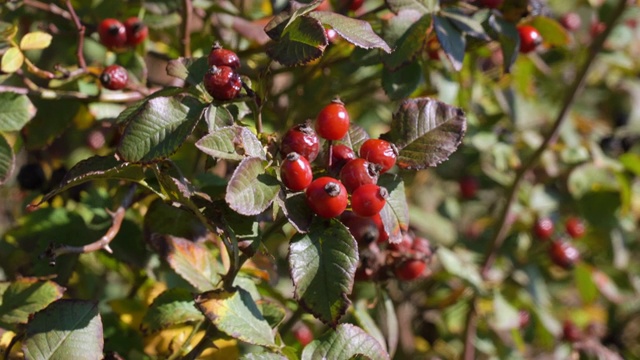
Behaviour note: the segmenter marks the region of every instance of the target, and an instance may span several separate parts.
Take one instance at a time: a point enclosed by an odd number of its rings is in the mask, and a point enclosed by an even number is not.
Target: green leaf
[[[371,26],[368,22],[348,17],[337,13],[324,11],[314,11],[309,14],[309,16],[316,19],[325,25],[329,25],[343,38],[349,42],[359,47],[367,49],[378,48],[388,53],[392,51],[388,44],[374,32]]]
[[[640,155],[632,153],[626,153],[621,155],[620,155],[618,159],[622,164],[625,168],[627,170],[633,173],[637,176],[640,176]]]
[[[436,252],[437,257],[444,268],[447,272],[460,278],[465,280],[477,289],[483,289],[483,284],[479,271],[478,266],[470,260],[462,257],[461,255],[441,246]]]
[[[370,138],[370,137],[366,129],[352,122],[346,135],[341,139],[333,143],[336,144],[343,144],[351,148],[357,154],[361,146],[364,142]]]
[[[465,52],[466,40],[462,32],[455,27],[448,18],[436,15],[434,15],[433,18],[434,27],[439,42],[443,50],[452,64],[455,70],[460,71],[462,68]]]
[[[215,290],[204,293],[196,297],[196,304],[202,313],[215,325],[217,329],[234,338],[251,344],[264,346],[273,348],[275,345],[274,335],[271,328],[260,312],[256,304],[249,293],[242,288],[238,288],[231,292],[220,290]]]
[[[12,174],[14,169],[15,163],[15,157],[12,148],[2,134],[0,134],[0,185],[3,185],[6,181]]]
[[[274,40],[280,39],[284,30],[292,23],[300,17],[309,13],[316,9],[321,4],[322,0],[314,0],[306,4],[294,0],[288,2],[288,9],[279,13],[266,25],[264,30],[269,37]]]
[[[355,272],[358,261],[357,243],[346,227],[336,219],[326,221],[320,220],[313,223],[308,234],[295,234],[291,239],[288,258],[292,279],[295,287],[294,294],[297,299],[319,319],[328,324],[335,325],[346,310],[350,303],[348,296],[352,290]]]
[[[13,24],[8,22],[0,21],[0,41],[3,41],[8,42],[8,40],[10,40],[16,35],[18,30],[17,26]]]
[[[266,321],[268,322],[271,328],[276,328],[283,321],[286,316],[285,308],[278,303],[274,301],[264,300],[266,299],[257,300],[257,304]]]
[[[409,97],[417,88],[423,77],[423,73],[420,64],[416,62],[411,63],[401,67],[394,71],[383,71],[382,76],[382,87],[391,100],[397,100]]]
[[[169,235],[158,235],[151,238],[152,244],[173,270],[193,286],[200,291],[206,291],[214,289],[219,286],[220,275],[224,270],[210,249],[202,244],[193,242],[189,240]]]
[[[155,298],[143,318],[141,325],[141,330],[145,333],[153,333],[170,327],[175,325],[204,320],[203,314],[195,307],[194,296],[189,290],[178,288],[174,288],[165,291]]]
[[[591,267],[587,265],[582,262],[579,262],[574,269],[573,272],[577,289],[579,293],[583,303],[587,304],[591,304],[597,299],[598,293],[598,288],[595,283],[592,275],[593,271]]]
[[[168,97],[158,97],[148,101],[136,111],[124,132],[122,140],[118,148],[118,152],[125,161],[136,162],[152,162],[169,156],[175,152],[192,132],[203,112],[205,105],[190,97],[185,98],[182,102],[174,98]]]
[[[421,17],[420,19],[413,23],[395,43],[396,47],[392,53],[383,57],[383,61],[386,67],[394,71],[403,65],[411,62],[424,46],[425,41],[430,31],[429,31],[432,21],[432,16],[428,14]]]
[[[102,359],[104,342],[102,323],[96,302],[88,301],[63,299],[55,302],[41,312],[36,313],[27,326],[22,348],[26,358],[41,360],[47,359],[54,360],[77,359]]]
[[[144,224],[143,222],[144,233],[148,240],[155,234],[160,234],[171,235],[195,241],[204,238],[207,234],[207,229],[198,218],[190,212],[184,209],[167,204],[161,199],[157,199],[149,205],[144,217]]]
[[[267,53],[274,60],[285,66],[295,66],[305,64],[320,57],[328,43],[324,28],[319,21],[309,17],[299,17],[287,26],[284,30],[280,38],[268,48]]]
[[[23,95],[10,92],[0,92],[0,131],[20,131],[34,116],[37,110],[26,95]]]
[[[0,290],[4,289],[0,294],[0,324],[25,324],[29,321],[29,316],[45,308],[51,303],[61,298],[66,289],[51,281],[42,281],[36,278],[22,278],[9,283],[0,283]]]
[[[448,19],[451,23],[463,33],[481,40],[484,41],[489,41],[490,39],[486,33],[481,23],[480,23],[473,18],[458,12],[442,12],[442,15]]]
[[[20,42],[20,49],[24,51],[27,50],[38,50],[47,48],[51,43],[52,35],[40,31],[36,31],[25,34],[22,38]]]
[[[393,230],[391,232],[387,230],[391,242],[397,242],[401,241],[402,233],[398,230],[405,231],[409,230],[409,209],[405,189],[404,182],[400,176],[384,173],[386,174],[381,175],[378,181],[378,185],[385,188],[388,192],[388,196],[385,207],[386,208],[385,212],[390,211],[389,212],[393,219],[391,223],[394,226],[388,228]],[[384,224],[388,224],[385,220],[387,213],[381,215]]]
[[[542,16],[534,16],[530,24],[538,30],[544,42],[554,46],[564,46],[568,44],[570,40],[569,34],[565,28],[559,23],[554,19],[548,17]]]
[[[439,0],[385,0],[386,3],[391,10],[396,14],[403,10],[410,10],[417,11],[422,14],[430,14],[435,12],[439,10]]]
[[[219,106],[215,106],[214,104],[210,104],[205,110],[203,118],[206,122],[209,134],[217,130],[224,127],[232,126],[234,123],[234,119],[232,115],[229,110],[225,107]]]
[[[486,28],[491,37],[499,41],[503,55],[503,64],[505,73],[509,73],[511,67],[515,62],[519,53],[520,40],[518,31],[514,23],[504,20],[501,16],[497,16],[492,13],[486,21]]]
[[[375,338],[385,351],[387,351],[385,338],[381,331],[378,327],[376,323],[369,313],[369,305],[366,299],[360,299],[355,303],[354,310],[354,315],[357,322],[368,334]]]
[[[129,106],[124,110],[117,116],[116,123],[128,123],[138,116],[142,110],[143,107],[151,100],[155,98],[162,97],[171,97],[185,92],[185,88],[175,87],[168,87],[153,93],[145,98],[138,101]]]
[[[306,195],[302,192],[291,194],[281,191],[277,199],[279,204],[282,209],[284,214],[291,225],[300,233],[304,233],[308,232],[313,220],[314,214],[307,204]]]
[[[519,314],[518,310],[511,305],[499,292],[494,292],[493,303],[494,319],[491,323],[493,327],[498,330],[506,330],[517,329],[520,325]]]
[[[569,192],[574,198],[578,199],[590,192],[595,190],[600,191],[619,191],[619,183],[614,172],[610,169],[594,163],[586,163],[573,168],[567,181],[567,184]]]
[[[375,338],[356,326],[351,324],[339,324],[334,331],[332,328],[318,339],[311,342],[304,349],[300,360],[331,359],[350,359],[358,355],[363,355],[372,360],[377,360],[390,359],[389,355]]]
[[[218,159],[235,160],[239,161],[247,157],[254,157],[266,160],[266,155],[261,142],[258,140],[257,136],[246,127],[234,125],[229,127],[221,128],[203,137],[196,143],[196,147],[206,154]]]
[[[255,215],[259,214],[268,208],[277,196],[280,189],[280,185],[276,177],[265,172],[265,164],[262,159],[254,157],[250,157],[244,159],[237,167],[228,183],[225,199],[232,209],[243,215]]]
[[[375,307],[377,323],[380,327],[384,335],[390,357],[393,357],[396,351],[399,339],[400,333],[398,320],[393,302],[386,290],[380,290],[376,299],[376,305]]]
[[[202,82],[205,74],[209,68],[207,56],[203,57],[197,58],[187,58],[181,57],[177,59],[169,61],[167,68],[167,74],[174,77],[184,80],[189,84],[195,86]]]
[[[380,137],[395,144],[400,151],[397,161],[398,166],[403,169],[422,169],[435,166],[444,161],[458,148],[466,131],[466,118],[464,113],[461,109],[430,98],[418,98],[404,100],[393,117],[390,131]]]
[[[19,48],[15,47],[10,47],[2,56],[0,64],[0,70],[5,73],[13,73],[20,69],[25,59],[24,55]]]

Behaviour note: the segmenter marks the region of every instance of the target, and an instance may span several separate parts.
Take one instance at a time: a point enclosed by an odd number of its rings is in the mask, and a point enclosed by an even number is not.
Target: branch
[[[54,90],[37,87],[38,88],[27,88],[3,85],[0,85],[0,92],[12,92],[20,94],[38,97],[44,99],[73,99],[88,102],[95,102],[93,101],[116,103],[126,103],[143,99],[144,98],[144,94],[135,91],[129,92],[123,92],[103,93],[98,96],[94,96],[79,92],[74,91]]]
[[[182,43],[183,49],[182,53],[185,58],[191,57],[191,51],[190,30],[192,21],[193,11],[192,0],[183,0],[182,25],[182,36],[183,34]]]
[[[81,24],[81,23],[72,5],[70,0],[66,0],[66,4],[69,12],[76,27],[78,31],[78,43],[77,47],[76,54],[80,68],[86,71],[86,62],[83,53],[83,47],[85,31],[85,26]]]
[[[27,6],[46,11],[51,13],[62,17],[68,20],[72,20],[72,15],[68,12],[52,3],[48,4],[35,0],[23,0],[23,4]]]
[[[43,255],[49,258],[51,263],[55,265],[55,259],[60,256],[66,254],[79,254],[97,251],[103,249],[110,253],[113,253],[109,246],[110,242],[114,239],[119,232],[124,219],[126,210],[131,205],[137,186],[133,183],[130,187],[128,192],[115,212],[110,212],[113,221],[111,226],[103,236],[98,240],[92,243],[82,246],[68,246],[64,245],[59,247],[54,247],[52,244]]]

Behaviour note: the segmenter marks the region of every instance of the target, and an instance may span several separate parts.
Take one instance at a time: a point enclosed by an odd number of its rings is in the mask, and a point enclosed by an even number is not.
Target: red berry
[[[365,0],[353,0],[349,1],[349,10],[354,11],[358,10],[363,5],[364,1]]]
[[[331,43],[335,42],[338,37],[338,33],[333,29],[330,28],[325,30],[325,33],[329,42],[330,43]]]
[[[242,81],[239,75],[231,68],[227,66],[213,66],[207,72],[204,77],[204,86],[208,93],[215,99],[224,101],[234,99],[238,94],[242,86]]]
[[[565,225],[565,230],[571,237],[575,239],[579,238],[583,236],[585,232],[585,226],[581,219],[575,217],[571,217],[566,220]]]
[[[346,226],[359,245],[365,246],[375,241],[379,238],[379,233],[377,225],[372,217],[366,217],[360,216],[351,211],[344,211],[340,217],[340,221]]]
[[[598,21],[594,21],[590,26],[590,34],[592,37],[596,37],[606,29],[606,24],[602,22]]]
[[[384,226],[380,215],[379,213],[371,217],[378,229],[379,236],[377,240],[378,243],[382,243],[388,241],[389,237],[389,236],[387,232],[384,228]]]
[[[361,158],[358,158],[351,160],[344,165],[340,172],[340,179],[349,192],[352,193],[360,186],[368,184],[376,184],[379,176],[379,166],[369,162]]]
[[[315,128],[318,135],[323,138],[329,140],[338,140],[343,138],[347,133],[349,129],[350,121],[348,113],[343,103],[339,100],[335,100],[323,108],[318,114],[316,121]]]
[[[423,260],[415,259],[409,259],[402,262],[399,266],[395,268],[394,272],[397,278],[401,280],[408,281],[416,279],[423,275],[426,268],[426,264]]]
[[[395,251],[397,251],[403,253],[409,252],[412,249],[413,245],[414,238],[411,234],[407,233],[404,233],[400,242],[398,243],[389,243],[389,249]]]
[[[294,152],[287,155],[280,168],[281,179],[284,185],[289,189],[293,191],[299,191],[303,190],[309,186],[313,179],[312,169],[310,164],[306,158]]]
[[[553,263],[565,269],[571,269],[580,258],[580,254],[578,250],[571,244],[567,242],[563,241],[554,241],[550,243],[549,251],[549,255]]]
[[[288,130],[283,137],[281,141],[281,146],[280,150],[283,156],[285,156],[291,152],[296,152],[305,157],[309,162],[313,162],[316,158],[319,152],[319,147],[318,136],[308,122],[299,124]]]
[[[471,199],[475,197],[478,187],[478,181],[473,177],[469,176],[465,176],[459,180],[459,187],[461,195],[464,199]]]
[[[433,254],[433,250],[430,243],[427,239],[422,237],[416,236],[413,240],[413,242],[411,246],[411,249],[417,254],[424,257],[428,257],[432,255]]]
[[[564,341],[571,342],[575,342],[579,341],[582,337],[582,332],[574,322],[570,320],[565,320],[563,323],[563,332],[562,336]]]
[[[100,39],[101,43],[105,46],[110,49],[118,49],[124,47],[127,41],[127,38],[125,26],[119,21],[115,19],[111,18],[107,18],[100,23],[98,27],[98,32]]]
[[[357,215],[368,217],[378,214],[382,209],[386,203],[386,199],[388,196],[387,190],[375,184],[366,184],[359,187],[352,193],[351,202],[352,209]]]
[[[137,17],[131,17],[124,21],[124,25],[126,30],[126,45],[133,47],[143,42],[147,38],[148,34],[148,27]]]
[[[309,328],[309,327],[304,324],[299,325],[293,329],[293,334],[294,336],[302,346],[305,346],[312,341],[313,341],[314,337],[312,332]]]
[[[380,174],[381,174],[386,172],[394,166],[397,158],[398,152],[397,148],[393,144],[381,139],[367,139],[362,145],[359,151],[360,156],[368,161],[381,166]]]
[[[238,55],[234,52],[230,50],[222,48],[219,44],[214,44],[208,56],[208,62],[209,66],[227,66],[233,69],[236,69],[240,67],[240,61]]]
[[[575,31],[581,28],[581,16],[574,12],[570,12],[565,14],[559,19],[560,24],[567,30],[570,31]]]
[[[520,310],[519,313],[519,327],[522,329],[526,327],[530,322],[530,314],[528,311],[524,310]]]
[[[330,169],[336,173],[339,173],[346,163],[356,158],[355,152],[349,147],[342,144],[332,146],[331,155],[331,164]]]
[[[330,177],[320,177],[312,182],[306,189],[306,196],[307,202],[312,211],[321,217],[326,218],[332,218],[341,215],[347,207],[348,199],[347,191],[340,181]]]
[[[479,5],[484,8],[495,9],[500,7],[504,1],[505,0],[479,0]]]
[[[517,28],[519,35],[520,41],[520,45],[519,52],[525,54],[531,52],[537,48],[537,46],[541,44],[542,38],[539,32],[535,27],[528,25],[522,25]]]
[[[548,240],[554,232],[554,223],[550,218],[544,217],[537,220],[534,226],[534,232],[535,236],[542,240]]]
[[[126,69],[119,65],[110,65],[104,69],[100,76],[100,81],[102,85],[106,88],[110,90],[120,90],[126,87],[128,80],[128,73]]]

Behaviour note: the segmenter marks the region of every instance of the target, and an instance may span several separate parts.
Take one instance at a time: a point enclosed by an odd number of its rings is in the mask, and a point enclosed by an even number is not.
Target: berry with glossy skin
[[[581,16],[574,12],[570,12],[565,14],[559,19],[560,24],[567,30],[570,31],[575,31],[580,29],[581,25]]]
[[[397,278],[404,281],[409,281],[414,280],[422,276],[426,268],[426,264],[424,261],[417,259],[409,259],[402,262],[399,266],[394,269],[394,272]]]
[[[295,152],[292,152],[287,155],[280,168],[281,179],[284,185],[289,189],[293,191],[299,191],[303,190],[309,186],[313,179],[312,169],[310,164],[306,158]]]
[[[535,27],[528,25],[522,25],[517,27],[518,33],[519,33],[520,43],[519,51],[524,54],[529,53],[536,49],[538,45],[540,45],[542,41],[542,38],[539,32]]]
[[[126,45],[127,41],[127,36],[125,26],[119,21],[115,19],[111,18],[107,18],[100,23],[98,27],[98,32],[100,39],[101,43],[105,46],[110,49],[117,49],[122,48]]]
[[[134,47],[143,42],[147,38],[148,34],[148,27],[137,17],[131,17],[125,20],[124,24],[126,32],[126,44],[129,46]]]
[[[227,66],[235,70],[240,67],[240,61],[238,55],[234,52],[230,50],[222,48],[219,44],[214,44],[208,56],[208,62],[209,66]]]
[[[366,184],[359,187],[352,193],[351,200],[351,204],[353,212],[361,216],[369,217],[378,214],[382,209],[386,203],[386,198],[388,197],[388,193],[386,189],[375,184]]]
[[[326,105],[317,115],[315,127],[317,134],[321,137],[328,140],[340,140],[346,135],[349,129],[350,121],[349,115],[343,103],[338,100],[333,100],[330,104]]]
[[[319,216],[325,218],[332,218],[341,215],[346,209],[348,202],[348,195],[344,185],[336,179],[329,177],[320,177],[312,182],[306,189],[306,195],[307,203],[311,210]]]
[[[340,179],[350,194],[353,193],[360,186],[368,184],[376,184],[379,176],[379,166],[369,162],[361,158],[356,158],[346,163],[340,172]]]
[[[573,245],[568,242],[556,240],[551,242],[549,249],[549,255],[553,263],[565,269],[571,269],[579,259],[580,255],[579,251]]]
[[[469,176],[465,176],[459,180],[459,187],[462,198],[467,199],[471,199],[475,197],[478,187],[478,181],[473,177]]]
[[[366,217],[360,216],[351,211],[344,211],[340,217],[340,221],[346,226],[359,245],[365,246],[375,241],[379,238],[379,233],[377,225],[371,217]]]
[[[30,163],[22,166],[19,171],[17,176],[17,180],[19,185],[21,189],[26,190],[34,190],[41,189],[45,183],[46,177],[42,167],[39,163]]]
[[[239,75],[231,68],[227,66],[213,66],[207,72],[204,77],[204,85],[206,90],[214,99],[224,101],[234,99],[239,93],[242,86],[242,81]]]
[[[280,151],[282,155],[285,156],[289,153],[296,152],[305,157],[309,162],[313,162],[319,154],[319,144],[318,137],[314,130],[310,125],[308,121],[304,123],[300,124],[293,127],[286,132],[281,141]]]
[[[331,156],[331,161],[330,170],[336,173],[339,173],[346,163],[356,158],[356,154],[351,148],[347,146],[342,144],[332,145]]]
[[[381,139],[367,139],[362,145],[359,151],[360,157],[365,159],[368,161],[381,166],[380,173],[385,173],[395,165],[398,153],[397,148],[391,143]]]
[[[571,217],[566,220],[565,225],[565,229],[568,234],[574,239],[580,238],[584,235],[585,231],[585,225],[582,220],[576,217]]]
[[[544,217],[538,219],[534,225],[533,231],[536,237],[542,240],[548,240],[554,232],[554,223],[550,218]]]
[[[128,73],[126,69],[119,65],[113,65],[108,66],[104,69],[100,76],[100,81],[102,86],[110,90],[120,90],[126,87],[128,80]]]

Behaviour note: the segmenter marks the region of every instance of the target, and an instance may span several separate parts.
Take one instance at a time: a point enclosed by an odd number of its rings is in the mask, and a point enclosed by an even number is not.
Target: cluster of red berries
[[[238,55],[234,52],[230,50],[222,48],[219,44],[215,43],[207,57],[209,69],[204,76],[204,85],[207,92],[216,100],[225,101],[234,99],[238,94],[242,87],[242,80],[240,76],[236,71],[240,66],[240,61]]]
[[[148,28],[138,17],[130,17],[123,23],[118,20],[113,18],[109,18],[102,20],[98,27],[98,33],[102,44],[112,50],[119,50],[128,47],[134,47],[143,42],[148,35]]]
[[[564,240],[567,236],[560,236],[559,238],[551,241],[548,248],[549,256],[553,263],[563,268],[568,269],[573,267],[580,257],[580,252],[571,242]],[[555,227],[553,220],[547,217],[542,217],[537,220],[533,228],[533,232],[537,238],[543,241],[547,241],[554,235]],[[586,230],[584,222],[579,217],[569,217],[565,222],[565,233],[572,239],[577,239],[583,236]]]

